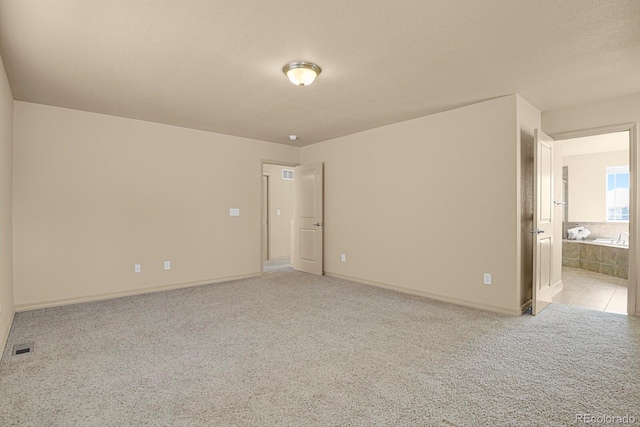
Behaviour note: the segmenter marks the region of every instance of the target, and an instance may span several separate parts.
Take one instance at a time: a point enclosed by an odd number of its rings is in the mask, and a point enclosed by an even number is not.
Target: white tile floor
[[[563,267],[562,273],[563,289],[553,296],[553,303],[575,306],[595,310],[623,314],[627,314],[627,280],[575,268]]]

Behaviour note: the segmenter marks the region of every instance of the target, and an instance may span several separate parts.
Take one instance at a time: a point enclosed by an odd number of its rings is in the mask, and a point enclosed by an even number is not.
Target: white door
[[[294,209],[292,243],[292,254],[291,259],[293,268],[296,270],[319,275],[323,275],[323,163],[314,163],[294,167]]]
[[[533,253],[533,289],[532,314],[535,315],[541,312],[552,300],[553,249],[554,217],[554,206],[553,199],[554,195],[553,140],[548,136],[536,128],[534,134],[534,208]]]

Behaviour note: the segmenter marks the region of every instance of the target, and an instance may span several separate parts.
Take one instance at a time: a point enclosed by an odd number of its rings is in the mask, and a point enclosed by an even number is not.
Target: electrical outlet
[[[135,264],[134,268],[134,272],[136,273],[140,273],[141,271],[141,265],[139,264]]]
[[[491,285],[492,283],[492,275],[489,273],[484,273],[484,284],[487,285]]]
[[[169,270],[171,269],[171,265],[170,261],[164,261],[164,270]]]
[[[341,262],[346,262],[346,254],[341,254]]]

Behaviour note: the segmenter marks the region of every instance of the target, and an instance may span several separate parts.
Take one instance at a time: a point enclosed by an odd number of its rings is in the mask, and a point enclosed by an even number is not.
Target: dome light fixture
[[[321,72],[321,68],[317,64],[301,61],[287,63],[283,68],[283,71],[292,83],[298,86],[302,87],[310,85]]]

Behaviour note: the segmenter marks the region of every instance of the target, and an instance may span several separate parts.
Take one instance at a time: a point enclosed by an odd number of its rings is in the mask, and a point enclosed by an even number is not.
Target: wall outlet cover
[[[484,273],[484,284],[487,285],[491,285],[492,283],[492,275],[489,273]]]

